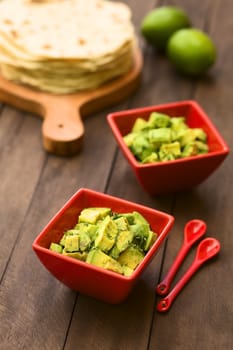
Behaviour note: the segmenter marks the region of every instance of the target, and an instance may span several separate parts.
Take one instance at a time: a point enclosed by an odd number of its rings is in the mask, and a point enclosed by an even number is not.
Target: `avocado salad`
[[[151,230],[149,223],[139,212],[135,211],[131,213],[114,213],[111,208],[99,207],[84,208],[78,217],[77,223],[73,228],[66,231],[58,243],[52,242],[49,249],[53,251],[115,272],[126,276],[130,276],[141,261],[157,238],[157,234]]]
[[[202,128],[190,128],[187,124],[184,116],[176,117],[171,117],[165,114],[156,112],[152,112],[147,120],[140,117],[136,119],[130,132],[123,137],[124,141],[138,161],[143,164],[149,163],[166,161],[208,153],[209,150],[207,142],[207,135]]]

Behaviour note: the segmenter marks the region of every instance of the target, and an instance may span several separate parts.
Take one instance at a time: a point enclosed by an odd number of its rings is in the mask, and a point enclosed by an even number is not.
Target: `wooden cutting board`
[[[58,95],[36,90],[8,81],[0,76],[0,101],[25,111],[33,113],[43,118],[42,131],[43,144],[46,151],[61,156],[68,156],[76,154],[81,148],[84,135],[84,127],[82,118],[106,107],[118,103],[130,95],[136,88],[138,84],[143,63],[140,50],[135,51],[134,65],[131,71],[125,75],[103,85],[99,88],[94,90],[65,95]]]

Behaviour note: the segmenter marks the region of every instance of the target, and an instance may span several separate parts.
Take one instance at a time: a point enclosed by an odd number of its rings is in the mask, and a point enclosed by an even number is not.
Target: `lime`
[[[215,63],[216,59],[217,52],[215,46],[213,42],[208,35],[204,33],[200,30],[193,28],[189,28],[187,29],[182,29],[173,34],[170,38],[168,42],[167,49],[167,54],[170,60],[174,65],[178,71],[187,75],[193,76],[197,76],[203,73]]]
[[[190,21],[186,13],[181,9],[177,7],[173,6],[163,6],[153,10],[146,15],[142,21],[141,26],[141,33],[149,43],[155,46],[158,50],[163,51],[165,50],[169,37],[176,31],[182,28],[190,27]]]

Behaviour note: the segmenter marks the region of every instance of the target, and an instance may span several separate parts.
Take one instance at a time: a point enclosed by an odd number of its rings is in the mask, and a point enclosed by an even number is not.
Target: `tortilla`
[[[0,1],[0,65],[1,73],[6,79],[29,85],[42,90],[57,93],[66,93],[95,88],[112,79],[129,71],[133,64],[133,56],[137,43],[133,25],[131,21],[131,12],[128,6],[122,3],[105,0],[55,0],[51,1],[9,0]]]

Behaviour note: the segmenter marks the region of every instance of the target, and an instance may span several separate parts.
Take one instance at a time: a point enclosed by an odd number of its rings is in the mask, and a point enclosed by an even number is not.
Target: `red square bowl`
[[[210,119],[197,102],[189,100],[183,101],[122,111],[109,114],[107,117],[108,122],[118,144],[126,159],[132,168],[139,182],[146,191],[152,195],[158,195],[172,193],[193,188],[210,176],[219,166],[223,161],[229,152],[229,148]],[[209,148],[209,152],[205,154],[168,161],[143,164],[137,161],[133,154],[124,142],[123,137],[130,132],[135,121],[139,117],[148,120],[150,114],[155,111],[166,114],[172,117],[176,117],[181,116],[185,117],[187,125],[192,128],[201,128],[207,133],[207,140]]]
[[[129,201],[105,194],[88,189],[81,188],[66,203],[51,220],[36,238],[32,246],[34,251],[45,268],[55,277],[67,286],[72,289],[79,292],[113,304],[123,301],[129,294],[141,274],[148,265],[159,249],[162,243],[168,234],[174,222],[174,217],[166,213]],[[65,230],[73,228],[76,223],[81,210],[90,207],[110,207],[114,212],[121,213],[136,211],[140,212],[150,224],[152,230],[158,234],[158,238],[154,243],[134,272],[128,277],[95,266],[90,264],[49,250],[50,242],[59,242]]]

